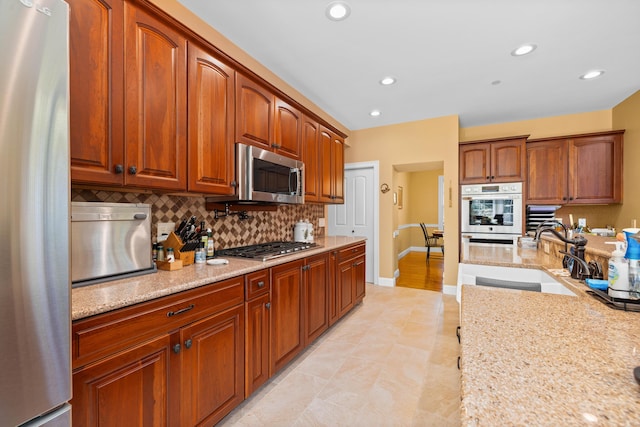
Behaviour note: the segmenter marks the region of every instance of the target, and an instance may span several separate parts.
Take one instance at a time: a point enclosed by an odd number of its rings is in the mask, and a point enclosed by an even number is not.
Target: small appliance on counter
[[[300,221],[295,224],[294,229],[294,241],[297,242],[311,243],[314,241],[313,232],[313,224],[307,221]]]
[[[75,287],[156,272],[152,257],[151,246],[151,210],[149,204],[86,202],[71,202],[71,248],[72,286]]]

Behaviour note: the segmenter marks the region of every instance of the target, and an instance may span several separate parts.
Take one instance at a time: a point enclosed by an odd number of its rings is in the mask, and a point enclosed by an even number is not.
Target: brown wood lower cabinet
[[[142,425],[156,426],[175,425],[213,425],[244,399],[244,281],[243,276],[74,322],[72,327],[73,367],[73,426],[105,426]],[[112,349],[110,354],[90,349],[91,345],[101,349]],[[137,336],[139,342],[132,344]]]
[[[221,313],[196,322],[180,330],[182,361],[181,367],[182,379],[181,397],[183,417],[182,426],[212,426],[244,400],[244,306],[240,305]]]
[[[73,400],[73,426],[117,426],[129,425],[162,426],[212,426],[294,358],[365,296],[364,244],[357,244],[334,251],[315,255],[219,282],[76,321],[72,325]]]
[[[179,425],[178,411],[171,412],[170,390],[178,390],[179,384],[176,380],[176,371],[172,366],[171,338],[168,333],[155,339],[112,356],[74,372],[73,377],[73,426],[111,426],[118,427],[127,425],[150,426]]]
[[[271,270],[272,300],[271,309],[271,373],[275,373],[290,361],[304,348],[303,311],[303,295],[304,290],[302,274],[303,260],[298,260],[270,268]]]

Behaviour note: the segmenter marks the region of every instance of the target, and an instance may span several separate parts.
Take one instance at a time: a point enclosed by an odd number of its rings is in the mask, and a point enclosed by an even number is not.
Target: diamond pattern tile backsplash
[[[148,193],[135,193],[108,191],[89,189],[72,189],[71,200],[77,202],[143,203],[151,205],[152,217],[152,237],[155,242],[158,222],[174,222],[177,226],[183,218],[188,218],[195,214],[197,218],[197,224],[204,220],[207,227],[212,229],[214,240],[217,248],[226,248],[280,240],[293,241],[293,229],[296,222],[300,220],[308,220],[314,224],[314,234],[319,237],[324,229],[318,227],[318,219],[324,216],[324,206],[320,204],[290,205],[284,205],[278,206],[276,211],[260,211],[248,212],[250,218],[241,220],[235,215],[214,220],[214,212],[206,210],[204,197],[193,197]]]

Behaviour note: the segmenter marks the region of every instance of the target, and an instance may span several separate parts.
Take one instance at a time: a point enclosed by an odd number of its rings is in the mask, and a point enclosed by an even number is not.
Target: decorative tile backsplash
[[[72,189],[71,200],[77,202],[143,203],[151,205],[152,217],[152,236],[155,242],[158,222],[174,222],[177,226],[182,219],[196,214],[198,224],[204,220],[207,227],[212,229],[214,239],[216,243],[216,248],[226,248],[280,240],[293,241],[293,229],[296,222],[300,220],[307,220],[313,223],[315,235],[320,236],[323,231],[318,225],[318,219],[324,216],[324,206],[319,204],[291,205],[284,205],[278,206],[276,211],[258,211],[248,212],[250,218],[241,220],[235,215],[214,220],[214,212],[205,210],[205,197],[194,197],[147,193],[135,193],[82,189]]]

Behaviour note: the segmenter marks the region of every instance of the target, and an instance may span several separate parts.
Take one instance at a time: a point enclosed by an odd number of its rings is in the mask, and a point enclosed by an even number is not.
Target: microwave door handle
[[[292,174],[290,174],[289,190],[292,195],[299,195],[301,192],[301,172],[300,168],[292,168]],[[291,184],[291,176],[294,175],[295,173],[295,190],[291,191],[293,187]]]

